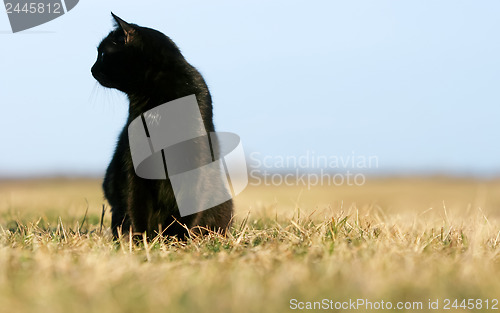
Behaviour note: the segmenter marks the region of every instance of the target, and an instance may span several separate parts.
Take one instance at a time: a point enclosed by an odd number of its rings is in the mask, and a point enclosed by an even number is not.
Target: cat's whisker
[[[114,114],[116,107],[116,102],[117,104],[116,97],[116,93],[119,92],[114,89],[112,89],[106,88],[106,97],[107,107],[112,109]]]
[[[121,103],[120,94],[121,96],[120,92],[115,89],[112,89],[111,91],[111,95],[113,104],[113,108],[115,108],[117,103]]]
[[[96,96],[96,90],[98,86],[99,85],[97,81],[96,81],[89,95],[88,101],[93,105],[95,105],[97,99]]]

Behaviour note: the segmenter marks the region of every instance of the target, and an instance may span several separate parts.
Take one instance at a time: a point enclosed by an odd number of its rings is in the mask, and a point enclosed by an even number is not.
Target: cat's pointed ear
[[[111,13],[111,14],[119,27],[123,30],[125,37],[125,43],[129,43],[132,40],[135,33],[135,28],[130,24],[126,22],[117,16],[112,12]]]

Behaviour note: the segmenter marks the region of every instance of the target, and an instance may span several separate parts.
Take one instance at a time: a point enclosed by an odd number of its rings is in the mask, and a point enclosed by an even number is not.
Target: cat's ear
[[[111,13],[111,14],[119,27],[123,30],[125,37],[125,42],[126,44],[130,42],[133,38],[136,30],[135,29],[132,25],[126,22],[117,16],[112,12]]]

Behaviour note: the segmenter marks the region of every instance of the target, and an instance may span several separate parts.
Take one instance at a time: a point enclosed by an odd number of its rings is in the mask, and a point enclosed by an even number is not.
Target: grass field
[[[371,312],[369,305],[339,310],[334,308],[346,301],[370,301],[373,307],[391,304],[395,312],[498,312],[500,295],[500,181],[481,181],[439,178],[370,179],[361,187],[315,187],[310,190],[298,187],[249,186],[236,200],[236,215],[234,225],[227,237],[213,235],[181,242],[171,238],[158,238],[148,243],[133,246],[125,237],[118,243],[113,242],[109,231],[110,213],[106,212],[102,229],[100,225],[102,207],[104,203],[99,180],[62,180],[0,181],[0,312],[102,312],[279,312],[302,311],[293,307],[312,305],[325,299],[332,300],[330,312]],[[429,300],[434,303],[438,299],[439,310],[428,310]],[[394,309],[398,302],[414,309]],[[450,301],[449,310],[445,310],[446,299]]]

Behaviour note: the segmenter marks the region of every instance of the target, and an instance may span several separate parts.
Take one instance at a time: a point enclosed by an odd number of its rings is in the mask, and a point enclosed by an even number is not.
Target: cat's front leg
[[[130,220],[134,235],[139,235],[150,231],[150,227],[149,222],[152,210],[151,195],[150,196],[151,191],[146,180],[135,176],[135,173],[128,176],[130,178],[128,194],[126,195],[127,201],[127,214]],[[152,234],[148,233],[146,234],[149,236]]]
[[[130,219],[127,213],[126,212],[125,208],[121,207],[113,207],[112,210],[112,217],[111,226],[114,238],[118,239],[120,234],[125,235],[129,233],[131,224]]]

